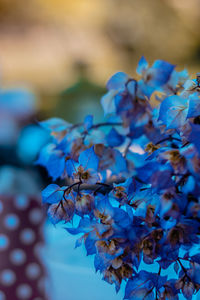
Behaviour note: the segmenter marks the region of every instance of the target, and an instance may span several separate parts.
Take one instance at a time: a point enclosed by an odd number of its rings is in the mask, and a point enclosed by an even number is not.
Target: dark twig
[[[166,141],[177,141],[181,142],[181,139],[176,138],[171,136],[168,137],[163,139],[155,143],[155,145],[161,144],[162,143]]]

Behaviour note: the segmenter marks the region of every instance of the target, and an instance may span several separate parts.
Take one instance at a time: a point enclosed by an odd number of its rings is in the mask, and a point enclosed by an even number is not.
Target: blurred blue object
[[[19,89],[1,89],[0,92],[0,145],[4,147],[8,146],[15,145],[19,135],[21,128],[30,121],[31,117],[35,115],[36,111],[36,99],[32,93],[26,89],[22,89],[18,88]]]
[[[24,119],[24,118],[33,114],[36,110],[36,99],[34,95],[29,91],[26,89],[17,88],[13,89],[1,89],[0,94],[0,104],[1,110],[5,111],[9,111],[9,112],[13,117],[20,118]]]
[[[37,174],[33,172],[29,172],[25,170],[17,168],[10,166],[4,166],[0,168],[0,195],[25,195],[40,196],[40,185],[39,183]]]
[[[17,144],[17,154],[20,160],[25,163],[31,163],[36,160],[38,154],[42,146],[43,146],[49,141],[50,137],[47,131],[38,126],[34,125],[30,125],[26,127],[21,131]]]

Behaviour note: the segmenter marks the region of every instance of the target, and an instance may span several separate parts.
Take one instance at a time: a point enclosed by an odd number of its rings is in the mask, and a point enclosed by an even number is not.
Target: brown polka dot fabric
[[[45,275],[44,267],[39,258],[39,251],[43,242],[42,233],[42,228],[44,217],[40,204],[40,200],[22,195],[19,195],[14,197],[0,196],[0,300],[46,300],[44,289]]]

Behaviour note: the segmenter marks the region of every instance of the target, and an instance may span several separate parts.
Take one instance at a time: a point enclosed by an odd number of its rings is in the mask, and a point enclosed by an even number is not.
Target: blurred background
[[[143,54],[151,64],[156,59],[163,59],[177,65],[178,70],[187,68],[193,78],[200,69],[200,0],[71,0],[0,0],[0,111],[0,211],[2,223],[0,225],[0,259],[5,262],[0,264],[0,300],[11,300],[10,294],[16,292],[12,300],[18,299],[39,300],[44,299],[57,300],[102,300],[122,299],[123,291],[117,295],[112,287],[100,280],[99,276],[94,275],[92,259],[86,257],[83,249],[73,250],[75,239],[68,236],[62,227],[55,228],[45,220],[45,214],[41,206],[40,192],[50,181],[44,169],[34,166],[40,148],[49,141],[48,134],[38,127],[36,121],[55,116],[63,118],[70,122],[80,122],[88,112],[95,115],[95,121],[101,120],[103,114],[99,102],[100,98],[105,92],[105,83],[115,71],[124,71],[134,76],[137,62]],[[18,281],[17,272],[24,272],[22,278]],[[47,274],[45,283],[40,281],[45,278],[45,269]],[[20,237],[13,240],[13,233]],[[17,264],[13,257],[18,257]],[[23,232],[28,228],[29,234]],[[26,252],[23,257],[21,250]],[[80,288],[77,290],[77,280]],[[27,260],[20,259],[26,256]],[[37,247],[39,243],[44,246]]]
[[[121,70],[133,75],[135,74],[135,67],[142,54],[151,62],[155,59],[164,59],[178,65],[179,70],[186,67],[194,74],[199,71],[200,59],[200,36],[199,31],[200,19],[199,0],[133,0],[77,0],[73,1],[67,0],[14,0],[0,0],[0,58],[1,82],[3,86],[23,85],[31,87],[39,99],[39,111],[50,115],[56,106],[58,115],[61,110],[59,100],[61,93],[84,78],[89,81],[87,88],[97,88],[97,97],[101,91],[98,86],[104,87],[106,81],[112,73]],[[76,91],[83,89],[83,85],[78,85]],[[65,108],[69,103],[69,98],[64,104]],[[66,112],[66,117],[71,116]]]

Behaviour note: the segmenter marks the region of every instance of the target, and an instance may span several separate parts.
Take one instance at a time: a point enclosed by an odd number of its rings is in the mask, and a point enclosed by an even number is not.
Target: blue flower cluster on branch
[[[49,131],[52,137],[51,142],[43,148],[37,162],[46,168],[53,181],[61,179],[65,186],[51,184],[42,191],[43,203],[47,204],[49,217],[53,224],[62,221],[69,224],[66,230],[73,235],[80,234],[76,244],[77,247],[84,243],[88,255],[94,255],[94,263],[96,271],[100,271],[105,281],[116,286],[116,291],[120,290],[121,282],[126,282],[124,299],[134,300],[169,299],[177,300],[181,293],[186,299],[190,299],[200,290],[200,255],[199,251],[200,223],[200,78],[190,80],[186,70],[177,73],[173,64],[160,60],[155,61],[151,67],[143,56],[137,67],[137,80],[122,72],[117,73],[111,77],[107,84],[107,93],[101,100],[105,116],[104,123],[95,124],[91,115],[87,115],[83,123],[72,125],[61,119],[54,118],[39,123],[42,127]],[[147,265],[157,266],[157,272],[150,272]],[[76,227],[73,222],[75,218],[79,220]],[[167,272],[171,266],[175,272]]]

